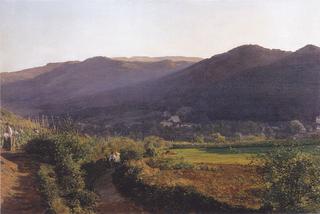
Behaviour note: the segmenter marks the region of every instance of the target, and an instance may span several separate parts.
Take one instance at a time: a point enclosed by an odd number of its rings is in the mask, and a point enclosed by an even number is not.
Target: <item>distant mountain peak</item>
[[[141,56],[133,56],[131,57],[117,57],[111,58],[115,60],[126,61],[130,61],[147,62],[155,62],[167,60],[175,62],[179,61],[194,62],[198,62],[204,59],[197,57],[177,56],[163,56],[159,57]]]
[[[246,45],[242,45],[228,51],[228,53],[245,54],[253,54],[260,53],[273,52],[283,53],[287,52],[279,49],[272,49],[266,48],[256,44],[244,44]]]
[[[257,51],[266,50],[270,50],[268,49],[263,47],[255,44],[244,44],[246,45],[242,45],[232,49],[229,51],[228,51],[229,53],[240,52],[250,52]]]
[[[104,62],[113,61],[112,59],[107,57],[101,56],[95,56],[97,57],[92,57],[85,60],[83,62],[99,63]]]
[[[302,54],[315,53],[320,53],[320,47],[310,44],[309,44],[305,46],[304,47],[297,50],[296,53]]]

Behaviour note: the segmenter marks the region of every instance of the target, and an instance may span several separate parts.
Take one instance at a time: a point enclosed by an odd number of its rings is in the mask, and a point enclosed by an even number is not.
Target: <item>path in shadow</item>
[[[27,154],[20,152],[15,153],[13,152],[1,152],[1,186],[4,187],[3,192],[1,189],[1,213],[8,214],[32,214],[45,213],[45,207],[43,203],[40,195],[37,189],[36,174],[38,170],[38,164],[31,159]]]
[[[113,170],[109,170],[109,171],[99,178],[97,180],[95,183],[94,188],[100,197],[100,199],[96,209],[97,213],[104,213],[102,214],[109,213],[148,213],[141,208],[137,206],[129,199],[121,195],[114,185],[112,180],[112,176]]]

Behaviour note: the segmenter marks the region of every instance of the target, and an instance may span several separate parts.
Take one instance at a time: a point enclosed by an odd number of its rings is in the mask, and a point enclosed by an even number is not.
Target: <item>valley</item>
[[[7,183],[2,195],[2,210],[8,213],[158,213],[175,212],[259,213],[296,209],[312,212],[320,208],[316,202],[318,185],[320,144],[319,119],[320,111],[320,47],[308,45],[294,52],[263,48],[257,45],[244,45],[207,59],[180,57],[143,57],[121,58],[94,57],[81,61],[73,61],[58,63],[50,63],[44,66],[11,73],[1,73],[1,144],[3,148],[2,157],[2,182]],[[289,190],[295,188],[303,194],[292,205],[287,201],[277,204],[284,193],[296,198]],[[10,151],[5,151],[5,144],[10,131],[9,126],[12,131],[15,143]],[[23,187],[24,183],[28,183],[28,187]]]

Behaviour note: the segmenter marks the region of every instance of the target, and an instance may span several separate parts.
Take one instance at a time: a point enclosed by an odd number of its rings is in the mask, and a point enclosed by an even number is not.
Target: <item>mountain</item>
[[[203,60],[185,69],[170,75],[168,75],[156,81],[152,81],[108,92],[104,91],[96,94],[92,97],[88,97],[84,100],[90,100],[90,102],[86,103],[75,100],[72,102],[74,106],[78,105],[83,107],[104,106],[113,105],[117,103],[140,102],[144,101],[149,102],[155,101],[157,104],[159,100],[166,100],[171,99],[176,100],[177,103],[184,102],[184,98],[193,93],[199,88],[205,88],[217,82],[221,81],[244,71],[250,68],[266,65],[283,58],[292,52],[288,52],[277,50],[271,50],[255,45],[244,45],[231,50],[225,53],[216,55],[208,59]]]
[[[26,80],[34,78],[39,75],[50,71],[58,67],[64,63],[48,63],[47,65],[33,68],[27,69],[22,70],[17,72],[4,72],[0,73],[0,78],[1,84],[7,84],[13,82],[24,80]]]
[[[289,120],[293,119],[312,120],[320,113],[320,48],[315,46],[307,46],[293,53],[274,50],[268,50],[255,46],[243,46],[232,50],[227,53],[231,55],[228,60],[221,64],[220,57],[224,60],[222,56],[214,57],[201,65],[196,64],[183,73],[179,79],[181,86],[179,90],[175,90],[176,93],[171,93],[166,95],[166,105],[179,107],[184,106],[190,106],[193,110],[193,120],[197,120],[197,118],[205,118],[209,120],[225,119],[230,120],[242,120],[246,119],[257,120]],[[192,82],[187,87],[183,86],[187,81]]]
[[[157,57],[139,56],[135,56],[131,57],[116,57],[112,58],[112,59],[124,61],[129,61],[150,62],[155,62],[159,61],[168,60],[176,62],[178,61],[193,62],[193,63],[198,62],[204,59],[199,57],[194,57],[176,56],[171,56]]]
[[[265,48],[255,45],[244,45],[202,61],[180,71],[156,80],[106,92],[101,92],[85,99],[75,99],[68,107],[75,116],[80,115],[89,118],[95,118],[95,114],[101,113],[99,117],[112,119],[112,114],[117,115],[117,120],[126,121],[126,115],[134,116],[137,121],[146,120],[152,112],[164,111],[177,112],[181,109],[189,109],[189,113],[184,119],[188,122],[200,123],[215,120],[248,120],[273,121],[299,119],[313,121],[316,115],[320,115],[320,62],[319,47],[309,45],[294,52],[289,52]],[[121,107],[121,115],[116,113]]]
[[[172,61],[168,60],[153,62],[129,62],[111,59],[104,57],[93,57],[81,62],[77,62],[57,64],[49,64],[43,67],[16,72],[11,73],[7,73],[1,86],[1,97],[2,105],[7,108],[24,115],[38,113],[54,104],[61,104],[62,106],[70,100],[79,97],[90,96],[99,92],[112,90],[145,81],[159,78],[187,67],[193,63],[182,61]]]
[[[165,111],[175,114],[183,109],[189,109],[183,117],[183,122],[202,123],[215,120],[242,120],[275,121],[299,119],[313,121],[316,115],[320,115],[320,48],[312,45],[308,45],[294,52],[263,48],[257,45],[244,45],[196,63],[166,61],[151,62],[123,61],[100,57],[96,57],[74,64],[64,65],[30,80],[22,81],[18,84],[12,83],[5,85],[3,104],[9,108],[19,112],[28,112],[32,111],[50,114],[69,114],[80,120],[100,123],[105,125],[109,123],[140,123],[147,120],[156,122],[161,119],[161,115]]]

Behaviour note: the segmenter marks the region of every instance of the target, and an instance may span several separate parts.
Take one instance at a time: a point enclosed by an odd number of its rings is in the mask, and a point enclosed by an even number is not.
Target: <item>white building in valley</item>
[[[319,130],[320,132],[320,115],[316,117],[316,130]]]

